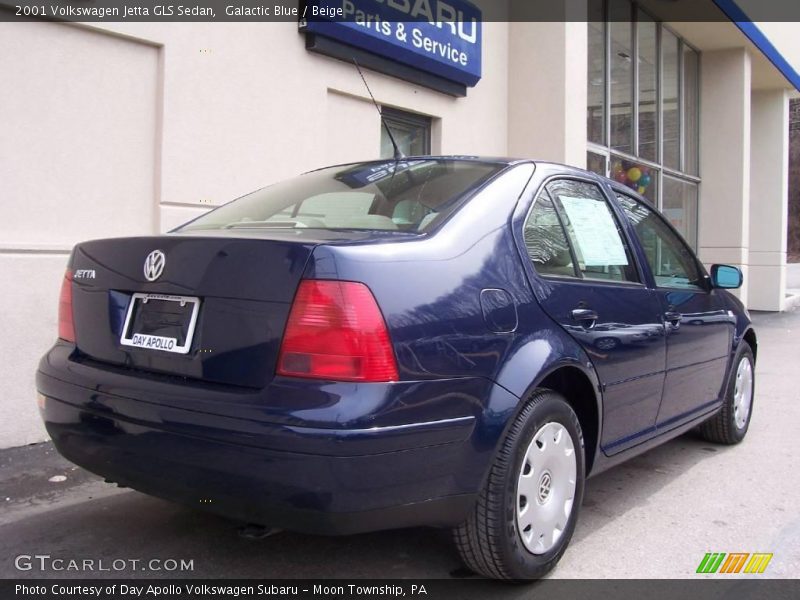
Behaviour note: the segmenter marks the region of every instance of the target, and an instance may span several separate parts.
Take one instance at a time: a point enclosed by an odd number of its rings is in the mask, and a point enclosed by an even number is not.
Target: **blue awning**
[[[791,84],[800,92],[800,75],[797,71],[784,57],[734,0],[713,0],[719,8],[766,57]]]

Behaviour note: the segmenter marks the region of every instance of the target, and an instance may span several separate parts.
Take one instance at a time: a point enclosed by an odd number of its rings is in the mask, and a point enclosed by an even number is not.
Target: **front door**
[[[666,350],[659,298],[653,290],[647,289],[614,213],[599,186],[593,182],[576,179],[556,179],[547,183],[539,193],[524,226],[526,248],[540,283],[536,288],[543,309],[581,344],[592,361],[603,387],[603,422],[601,445],[605,453],[615,453],[643,441],[655,433],[654,424],[662,394]]]
[[[718,400],[722,391],[736,321],[717,291],[713,290],[689,247],[660,215],[642,203],[620,193],[618,199],[624,211],[633,224],[641,242],[654,279],[667,335],[667,363],[663,397],[657,419],[658,429],[668,429],[706,410]]]

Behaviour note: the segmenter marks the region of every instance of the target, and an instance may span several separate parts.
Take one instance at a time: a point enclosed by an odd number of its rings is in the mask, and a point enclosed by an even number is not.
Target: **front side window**
[[[631,254],[619,225],[600,189],[594,184],[572,180],[558,180],[549,183],[546,188],[564,225],[579,273],[583,278],[621,282],[639,282],[638,274]]]
[[[669,227],[661,217],[648,207],[632,198],[621,194],[617,197],[627,217],[632,223],[643,246],[649,266],[654,276],[657,287],[699,290],[704,291],[703,275],[696,260],[688,246]]]

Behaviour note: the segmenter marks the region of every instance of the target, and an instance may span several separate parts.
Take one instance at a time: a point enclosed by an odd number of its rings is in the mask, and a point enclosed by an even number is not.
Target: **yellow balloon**
[[[642,173],[640,169],[636,167],[633,167],[627,171],[628,179],[632,182],[637,182],[642,177]]]
[[[644,194],[645,190],[646,192],[646,187],[642,186],[639,186],[638,189],[638,193],[640,194]]]
[[[623,171],[623,167],[622,167],[621,163],[616,163],[613,167],[613,172],[615,175]]]

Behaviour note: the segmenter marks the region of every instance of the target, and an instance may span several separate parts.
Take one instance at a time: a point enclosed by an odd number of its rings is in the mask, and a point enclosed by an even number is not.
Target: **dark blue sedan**
[[[36,378],[43,418],[58,450],[71,461],[118,484],[246,521],[316,534],[344,534],[420,525],[452,528],[457,547],[469,568],[490,577],[519,580],[542,576],[558,562],[575,530],[585,479],[699,425],[706,439],[731,445],[744,439],[752,415],[756,337],[745,307],[725,289],[741,286],[741,271],[721,264],[706,270],[677,232],[655,209],[623,185],[581,170],[542,162],[464,157],[422,157],[329,167],[253,192],[162,236],[89,241],[74,247],[60,295],[59,340],[41,361]]]

